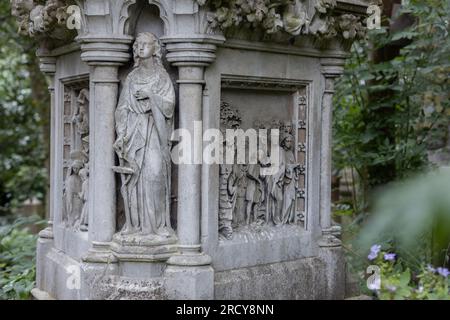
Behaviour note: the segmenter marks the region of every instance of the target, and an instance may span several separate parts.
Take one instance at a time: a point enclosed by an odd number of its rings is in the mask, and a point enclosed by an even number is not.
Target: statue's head
[[[294,141],[294,138],[292,134],[286,134],[286,132],[283,136],[282,142],[281,143],[282,147],[286,150],[288,150],[292,149]]]
[[[288,134],[292,134],[293,130],[293,125],[291,121],[287,121],[283,123],[282,128],[284,132],[284,133]]]
[[[161,61],[162,56],[162,52],[161,44],[158,38],[154,34],[147,32],[143,33],[140,33],[136,38],[133,48],[134,58],[135,62],[135,66],[139,66],[140,62],[148,59],[155,58],[158,63],[162,62]]]
[[[74,174],[78,174],[81,169],[82,169],[84,165],[82,161],[80,160],[74,160],[71,165],[72,171]]]

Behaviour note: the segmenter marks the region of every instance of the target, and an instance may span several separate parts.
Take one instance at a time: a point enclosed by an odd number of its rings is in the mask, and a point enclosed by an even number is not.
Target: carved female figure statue
[[[74,227],[78,220],[79,220],[82,208],[82,201],[80,195],[82,188],[82,181],[79,172],[83,166],[83,162],[78,159],[74,159],[70,167],[65,181],[64,194],[64,199],[66,218],[68,225]]]
[[[87,89],[82,89],[79,94],[77,98],[77,103],[78,109],[75,115],[76,119],[78,134],[79,132],[80,136],[84,136],[89,133],[89,115],[88,111],[89,103],[89,90]]]
[[[81,200],[83,204],[79,223],[79,227],[80,231],[87,231],[88,229],[88,205],[89,183],[89,173],[88,164],[86,164],[84,168],[80,170],[79,175],[82,181],[82,185],[80,195],[79,195]]]
[[[282,157],[282,163],[284,163],[283,193],[283,204],[281,218],[281,224],[288,224],[296,222],[296,198],[297,190],[298,172],[294,154],[293,149],[294,137],[289,133],[285,138],[282,143],[283,148]]]
[[[233,206],[234,200],[236,193],[236,189],[232,182],[230,178],[232,171],[232,165],[226,164],[220,164],[219,203],[219,230],[220,234],[224,236],[228,240],[232,239],[233,231],[232,225],[233,215]]]
[[[157,37],[150,33],[142,33],[137,36],[134,46],[135,67],[125,80],[116,112],[116,124],[117,140],[114,146],[120,161],[120,166],[113,169],[121,174],[122,182],[121,192],[124,202],[126,221],[122,234],[135,234],[149,236],[157,235],[167,237],[173,233],[170,222],[170,140],[175,103],[175,92],[170,78],[161,61],[161,46]]]
[[[260,179],[260,169],[259,165],[251,164],[248,167],[247,175],[246,204],[246,224],[249,225],[253,222],[256,222],[258,219],[259,208],[264,200],[264,192],[263,185]]]
[[[72,133],[72,141],[74,150],[81,151],[83,148],[83,139],[89,135],[89,89],[82,89],[78,95],[76,103],[73,110],[72,119],[73,126]]]
[[[286,224],[293,221],[295,214],[296,184],[296,168],[297,166],[293,150],[293,144],[294,140],[292,134],[287,134],[282,138],[281,145],[282,149],[280,153],[280,166],[278,172],[273,176],[270,190],[271,202],[271,213],[270,215],[276,225]]]
[[[236,194],[233,203],[233,226],[237,227],[245,224],[246,220],[246,193],[248,182],[247,176],[248,170],[248,164],[234,164],[233,166],[232,173],[230,177],[231,183],[236,189]]]

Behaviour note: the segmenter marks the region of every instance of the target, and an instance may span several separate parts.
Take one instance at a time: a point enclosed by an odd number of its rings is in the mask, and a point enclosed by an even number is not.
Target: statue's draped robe
[[[81,200],[80,195],[82,188],[82,183],[81,179],[78,174],[75,173],[71,167],[65,182],[64,200],[65,202],[65,212],[67,221],[70,226],[74,226],[80,216],[82,205],[82,198]]]
[[[295,221],[295,210],[296,188],[295,170],[296,164],[295,157],[293,151],[281,148],[280,153],[280,164],[278,172],[274,175],[270,177],[269,187],[270,189],[270,206],[271,214],[269,215],[273,222],[277,225],[291,223]]]
[[[175,105],[175,92],[169,76],[162,66],[155,66],[151,72],[140,67],[133,70],[128,76],[123,87],[116,112],[116,128],[118,139],[125,139],[123,151],[121,157],[121,166],[130,168],[135,172],[130,175],[122,175],[123,187],[126,191],[124,202],[128,209],[128,227],[132,228],[131,232],[136,232],[146,235],[166,235],[170,228],[170,137],[173,127],[172,121]],[[152,92],[149,99],[137,100],[135,95],[138,90]]]

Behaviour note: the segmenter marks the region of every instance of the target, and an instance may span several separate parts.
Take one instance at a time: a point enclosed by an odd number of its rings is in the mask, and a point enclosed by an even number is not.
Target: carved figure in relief
[[[74,114],[74,120],[77,126],[77,130],[81,137],[89,133],[89,116],[88,112],[89,98],[89,89],[82,89],[79,94],[77,98],[77,107]]]
[[[175,104],[175,92],[169,75],[162,65],[161,46],[159,39],[151,33],[141,33],[137,37],[133,48],[134,52],[135,66],[124,82],[116,112],[116,125],[117,139],[114,145],[121,165],[113,169],[121,175],[122,185],[121,192],[124,202],[126,223],[122,231],[123,235],[131,234],[168,237],[173,234],[170,221],[170,173],[171,169],[170,154],[170,140]]]
[[[260,169],[259,165],[248,165],[247,176],[246,201],[246,224],[249,225],[253,222],[256,222],[258,219],[259,208],[264,200],[264,193],[263,184],[260,178]]]
[[[83,138],[82,139],[82,149],[83,155],[85,158],[87,162],[89,158],[89,135],[87,135]]]
[[[85,151],[86,147],[84,141],[89,134],[89,89],[82,89],[78,95],[74,109],[73,108],[72,119],[73,126],[72,133],[72,139],[73,149],[76,150]]]
[[[89,169],[87,163],[84,168],[79,172],[79,176],[80,176],[82,181],[82,185],[80,195],[79,195],[82,202],[82,207],[81,216],[79,222],[79,229],[82,231],[87,231],[88,229],[88,206],[89,184]]]
[[[285,136],[294,134],[293,133],[293,125],[291,121],[287,121],[283,123],[280,129],[280,134],[284,135]]]
[[[236,192],[236,186],[232,184],[232,180],[229,179],[231,175],[232,171],[232,165],[222,164],[220,167],[219,199],[219,233],[229,240],[232,239],[233,231],[232,225],[233,215],[233,203],[235,202]]]
[[[304,174],[304,167],[298,164],[295,156],[294,147],[295,140],[294,135],[295,127],[293,121],[282,121],[275,119],[268,122],[257,120],[253,123],[254,129],[259,130],[259,142],[258,149],[259,155],[257,164],[220,165],[219,204],[219,232],[226,239],[232,239],[234,232],[242,227],[257,227],[263,224],[270,225],[276,225],[295,224],[300,220],[296,208],[299,195],[298,189],[299,177]],[[272,165],[268,146],[271,142],[270,129],[278,129],[281,135],[279,169],[275,175],[261,175],[261,169]],[[221,128],[224,133],[226,129],[240,129],[241,120],[238,112],[227,103],[222,101],[221,108]]]
[[[236,227],[245,224],[246,220],[246,199],[247,194],[246,194],[248,183],[247,175],[248,171],[248,164],[235,164],[233,167],[233,171],[230,178],[231,182],[230,182],[236,189],[236,196],[235,200],[233,204],[233,225]]]
[[[68,225],[74,227],[79,220],[82,208],[82,201],[80,195],[82,188],[82,180],[79,174],[84,165],[82,160],[77,156],[77,152],[71,155],[73,159],[72,161],[66,177],[63,195],[64,195],[65,219]]]
[[[25,35],[41,37],[50,37],[56,40],[65,40],[71,32],[67,29],[66,22],[69,15],[67,12],[67,8],[70,2],[71,1],[59,0],[36,1],[30,0],[11,0],[12,15],[18,18],[19,30],[20,33]]]
[[[287,5],[285,11],[283,15],[283,19],[284,27],[285,31],[295,36],[299,35],[302,32],[303,28],[307,28],[309,26],[310,20],[308,16],[307,7],[303,0],[295,0],[295,2]]]
[[[287,134],[282,138],[281,145],[282,149],[280,155],[280,166],[278,172],[273,177],[270,194],[271,198],[271,214],[273,222],[278,225],[296,222],[296,212],[295,208],[297,183],[298,179],[298,171],[297,169],[299,166],[296,162],[293,150],[293,144],[294,140],[292,134]]]
[[[30,15],[29,33],[30,35],[34,35],[36,33],[40,33],[45,31],[45,22],[43,14],[44,6],[40,5],[38,5],[31,10]]]
[[[220,167],[220,172],[219,217],[219,233],[227,239],[232,239],[233,233],[233,228],[236,224],[236,207],[239,207],[238,211],[242,213],[242,218],[245,210],[245,194],[242,193],[243,185],[244,181],[242,176],[238,176],[238,170],[232,165],[222,164]],[[227,102],[221,102],[221,130],[225,137],[226,129],[239,129],[241,122],[241,117],[238,111],[231,108]],[[226,142],[224,138],[224,151],[226,148]],[[238,194],[241,195],[238,201]]]
[[[30,25],[30,13],[32,9],[33,9],[35,5],[33,0],[11,0],[11,3],[12,15],[18,18],[19,32],[22,34],[28,34],[29,29]]]
[[[71,227],[76,231],[87,231],[88,207],[87,203],[88,199],[89,159],[89,90],[85,89],[65,88],[65,106],[67,114],[70,114],[70,129],[65,136],[67,145],[70,146],[70,159],[65,159],[69,164],[68,170],[65,177],[63,194],[64,198],[64,218],[67,227]]]
[[[281,218],[281,223],[284,224],[294,223],[297,222],[296,211],[296,199],[297,189],[298,175],[299,171],[298,170],[299,166],[296,162],[293,150],[293,146],[294,140],[292,134],[287,134],[281,144],[284,151],[281,153],[282,159],[281,163],[284,163],[284,175],[282,183],[283,183],[283,204]]]

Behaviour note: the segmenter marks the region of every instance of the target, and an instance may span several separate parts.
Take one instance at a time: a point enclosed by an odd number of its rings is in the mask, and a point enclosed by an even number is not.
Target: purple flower
[[[432,265],[428,264],[427,266],[427,270],[432,273],[436,272],[436,270]]]
[[[387,261],[394,261],[396,257],[396,254],[394,253],[388,253],[384,254],[384,260]]]
[[[396,287],[396,286],[391,285],[387,285],[386,288],[391,292],[395,292],[397,288]]]
[[[446,278],[450,275],[450,271],[446,268],[443,268],[439,267],[438,269],[437,267],[437,272],[442,276]]]
[[[372,246],[370,250],[370,254],[368,255],[368,259],[371,260],[372,260],[376,259],[380,250],[381,250],[381,246],[376,244]]]

